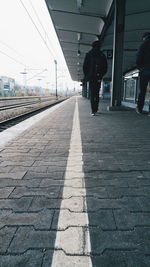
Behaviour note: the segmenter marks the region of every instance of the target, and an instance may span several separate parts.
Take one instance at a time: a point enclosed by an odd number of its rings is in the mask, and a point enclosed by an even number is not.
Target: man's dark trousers
[[[98,111],[99,99],[99,93],[100,89],[101,81],[89,81],[89,85],[90,97],[91,107],[92,113],[96,113]]]
[[[142,111],[144,105],[146,92],[148,83],[150,80],[150,70],[141,70],[139,74],[140,78],[140,92],[138,97],[138,101],[137,105],[140,111]]]

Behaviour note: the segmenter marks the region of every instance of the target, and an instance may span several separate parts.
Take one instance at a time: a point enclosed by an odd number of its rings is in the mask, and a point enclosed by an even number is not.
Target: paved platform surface
[[[14,139],[0,148],[0,267],[107,267],[145,267],[150,266],[150,138],[150,117],[143,115],[138,115],[133,111],[107,111],[105,101],[101,101],[98,115],[91,118],[89,101],[80,97],[75,97],[64,102],[60,107],[44,117],[34,125],[27,129]]]

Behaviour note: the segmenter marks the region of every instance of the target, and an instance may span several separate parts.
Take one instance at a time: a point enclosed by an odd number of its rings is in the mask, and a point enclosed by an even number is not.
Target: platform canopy
[[[101,48],[108,57],[109,67],[106,77],[111,78],[111,72],[113,44],[114,28],[114,0],[45,0],[51,17],[60,43],[68,68],[71,76],[74,81],[80,81],[83,77],[82,66],[85,55],[91,48],[91,43],[99,38],[100,38],[102,44]],[[125,22],[124,43],[124,50],[123,73],[135,67],[135,60],[137,49],[141,42],[141,36],[146,31],[150,31],[150,0],[126,0]]]

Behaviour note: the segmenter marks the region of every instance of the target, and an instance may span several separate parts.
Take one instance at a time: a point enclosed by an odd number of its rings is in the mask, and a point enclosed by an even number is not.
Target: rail
[[[16,97],[8,98],[0,98],[0,124],[4,123],[8,121],[19,117],[20,116],[21,116],[32,113],[39,110],[39,111],[49,107],[58,103],[66,99],[64,98],[59,98],[57,101],[56,98],[52,96],[53,97],[22,97],[14,98]]]

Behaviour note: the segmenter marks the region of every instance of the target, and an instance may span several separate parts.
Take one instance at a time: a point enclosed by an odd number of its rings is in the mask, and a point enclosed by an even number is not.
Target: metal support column
[[[55,89],[56,101],[58,99],[57,86],[57,62],[58,61],[54,60],[55,66]]]
[[[112,70],[112,87],[111,106],[113,107],[117,107],[121,106],[122,93],[123,87],[123,75],[122,71],[123,63],[124,35],[125,14],[125,4],[126,0],[114,0],[115,6],[114,28],[114,39],[113,48],[114,52]]]
[[[82,83],[82,95],[83,97],[87,97],[87,83],[88,82],[84,81]]]

